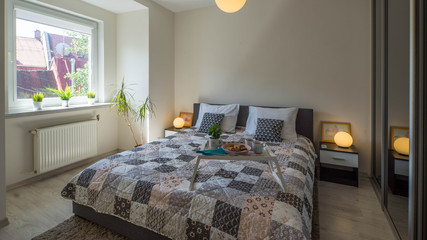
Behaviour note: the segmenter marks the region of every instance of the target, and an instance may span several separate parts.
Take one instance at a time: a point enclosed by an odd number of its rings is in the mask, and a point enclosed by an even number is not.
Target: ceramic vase
[[[38,111],[42,110],[43,104],[43,102],[33,102],[33,109],[34,111]]]
[[[220,144],[220,139],[213,139],[211,138],[210,137],[209,142],[210,149],[215,149],[219,148]]]
[[[69,107],[69,100],[62,100],[62,107]]]

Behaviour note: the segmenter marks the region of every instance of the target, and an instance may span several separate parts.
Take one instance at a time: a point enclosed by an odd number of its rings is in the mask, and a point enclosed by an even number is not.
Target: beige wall
[[[409,75],[409,54],[410,50],[409,45],[409,4],[407,1],[393,0],[389,0],[389,17],[388,62],[389,66],[388,69],[388,111],[389,109],[388,116],[389,127],[394,126],[409,127]]]
[[[34,176],[33,153],[33,136],[28,132],[35,128],[40,128],[92,119],[95,119],[98,113],[101,117],[98,123],[98,156],[118,149],[118,125],[114,115],[107,106],[102,108],[73,112],[16,118],[6,120],[6,135],[7,139],[6,146],[6,185],[13,184]]]
[[[249,1],[242,10],[234,14],[226,14],[213,7],[179,13],[175,14],[175,115],[182,111],[192,111],[193,102],[234,103],[279,106],[292,106],[314,109],[315,144],[320,140],[320,121],[351,122],[354,142],[360,152],[359,171],[370,174],[371,164],[371,126],[371,2],[367,0],[322,0],[318,1],[306,0],[270,0],[268,1]]]
[[[37,116],[14,118],[6,120],[6,139],[9,139],[6,143],[6,184],[10,185],[34,176],[33,169],[33,149],[32,136],[27,132],[31,129],[90,119],[99,114],[101,115],[101,120],[98,125],[99,129],[98,134],[98,153],[103,154],[118,149],[118,122],[115,117],[107,107],[90,110],[86,110],[55,114],[49,114]],[[100,54],[105,57],[104,64],[104,71],[100,74],[104,76],[103,91],[100,95],[104,95],[107,101],[110,99],[112,90],[116,88],[116,15],[109,12],[80,1],[56,0],[42,0],[41,2],[96,19],[101,20],[104,29],[100,32],[104,34],[104,40],[102,44],[105,48]]]
[[[157,107],[156,113],[156,117],[149,120],[150,128],[150,135],[149,140],[151,141],[164,137],[164,129],[171,126],[174,116],[174,68],[174,13],[164,8],[159,5],[148,0],[135,0],[149,8],[149,50],[150,54],[149,59],[149,92],[150,96]]]
[[[149,93],[149,9],[142,10],[117,15],[117,82],[119,87],[124,77],[127,85],[134,95],[134,99],[137,104],[141,105]],[[131,149],[136,145],[125,121],[119,121],[119,149]],[[134,124],[133,128],[137,136],[138,142],[141,143],[140,136],[140,124]],[[144,129],[144,142],[147,142],[148,124],[145,124]],[[136,22],[139,27],[134,27]]]
[[[5,129],[4,115],[5,111],[5,97],[0,97],[0,224],[6,217],[6,205],[5,182]],[[4,40],[6,35],[4,30],[5,26],[5,4],[3,0],[0,4],[0,50],[0,67],[0,96],[3,96],[5,92],[5,80],[6,76],[5,67],[6,58],[5,49],[5,44]]]

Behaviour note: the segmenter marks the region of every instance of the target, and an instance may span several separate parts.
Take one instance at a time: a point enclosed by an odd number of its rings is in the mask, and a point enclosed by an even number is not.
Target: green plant
[[[69,79],[72,81],[73,85],[76,90],[74,94],[80,96],[84,96],[89,89],[89,64],[85,63],[83,68],[77,68],[75,72],[71,73],[67,73],[64,77]],[[86,58],[89,53],[89,35],[83,33],[73,32],[67,32],[68,37],[72,37],[71,46],[66,49],[66,50],[79,56],[79,58]]]
[[[212,124],[209,128],[208,135],[211,136],[212,139],[219,139],[222,132],[221,130],[221,126],[217,124]]]
[[[89,77],[89,67],[87,63],[85,63],[83,68],[77,68],[75,72],[71,73],[67,73],[64,77],[70,79],[77,90],[76,90],[75,94],[79,96],[84,96],[85,94],[89,89],[88,85]]]
[[[131,117],[136,114],[131,104],[132,99],[133,101],[133,96],[129,91],[126,86],[123,79],[121,86],[121,88],[117,90],[110,104],[110,109],[115,109],[116,113],[116,116],[120,116],[123,117],[127,124],[131,132],[133,139],[135,143],[137,147],[139,145],[137,139],[133,130],[130,117]]]
[[[96,97],[96,93],[94,92],[87,92],[87,97],[91,99],[94,99]]]
[[[37,92],[38,93],[34,93],[32,97],[34,102],[42,102],[44,97],[43,93]]]
[[[110,109],[115,109],[116,115],[123,117],[131,132],[134,141],[137,147],[141,144],[139,144],[134,131],[132,127],[132,120],[138,121],[141,125],[140,132],[141,139],[141,143],[143,143],[143,128],[146,118],[152,115],[155,115],[155,106],[152,102],[149,96],[145,99],[142,105],[136,107],[132,107],[134,99],[133,95],[127,87],[123,79],[120,89],[116,91],[112,100],[110,104]]]
[[[152,102],[149,96],[145,99],[145,100],[143,104],[139,106],[136,112],[136,120],[140,122],[140,132],[141,142],[143,145],[143,131],[146,117],[151,116],[150,114],[153,114],[151,115],[155,116],[155,106]]]
[[[73,92],[67,83],[65,90],[59,90],[51,88],[47,88],[47,90],[54,92],[61,100],[70,100],[73,95]]]

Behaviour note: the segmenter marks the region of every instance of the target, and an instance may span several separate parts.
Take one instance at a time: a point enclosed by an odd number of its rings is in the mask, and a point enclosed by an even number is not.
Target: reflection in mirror
[[[388,163],[387,172],[388,170],[388,202],[386,207],[399,234],[402,239],[408,239],[408,192],[409,160],[408,153],[409,145],[409,83],[409,1],[389,0],[388,15],[388,100],[388,126],[389,130]]]
[[[379,185],[381,185],[381,124],[382,120],[381,109],[381,95],[382,63],[381,61],[382,57],[382,27],[382,1],[378,0],[380,1],[375,1],[375,60],[375,75],[373,87],[374,93],[374,101],[373,106],[374,110],[373,135],[373,172],[374,178]]]

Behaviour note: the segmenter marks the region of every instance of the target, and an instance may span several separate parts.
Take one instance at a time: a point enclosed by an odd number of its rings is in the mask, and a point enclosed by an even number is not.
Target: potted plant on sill
[[[217,149],[220,145],[220,136],[222,132],[221,130],[221,126],[217,124],[214,124],[209,127],[208,135],[210,136],[209,143],[209,145],[211,149]]]
[[[88,102],[89,105],[93,105],[95,104],[95,100],[96,94],[95,92],[87,92]]]
[[[46,89],[50,91],[51,91],[58,95],[62,101],[62,107],[69,107],[69,101],[73,95],[73,92],[67,83],[65,90],[60,90],[49,88]]]
[[[43,100],[44,96],[43,93],[37,92],[38,93],[34,93],[32,97],[33,99],[33,110],[36,111],[42,110],[43,104]]]

